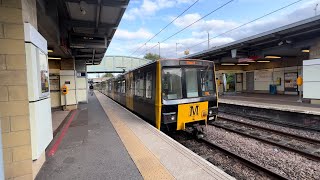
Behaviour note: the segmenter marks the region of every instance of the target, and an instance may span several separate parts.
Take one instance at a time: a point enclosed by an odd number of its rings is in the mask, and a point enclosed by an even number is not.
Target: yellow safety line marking
[[[144,179],[175,179],[169,172],[161,163],[157,157],[149,150],[133,132],[126,124],[122,122],[118,114],[112,111],[112,108],[108,108],[108,103],[104,100],[107,98],[100,93],[96,91],[96,95],[101,105],[108,116],[111,122],[116,130],[127,150],[129,154],[133,160],[141,174]]]

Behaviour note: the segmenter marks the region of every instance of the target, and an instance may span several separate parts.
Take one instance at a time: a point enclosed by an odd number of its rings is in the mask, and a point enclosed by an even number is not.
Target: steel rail
[[[293,128],[306,130],[311,131],[319,132],[319,129],[314,128],[307,126],[299,125],[291,123],[279,122],[267,119],[262,117],[245,115],[240,113],[230,112],[220,111],[219,109],[219,112],[226,114],[238,116],[250,119],[251,120],[258,120],[262,122],[273,123],[271,124],[278,125]]]
[[[246,165],[255,170],[264,172],[265,173],[275,178],[280,179],[288,179],[288,178],[271,170],[261,166],[254,162],[232,152],[206,139],[202,138],[198,140],[200,141],[211,147],[215,148],[221,151],[225,154],[227,155],[235,158],[238,159]]]
[[[289,150],[293,152],[295,152],[309,159],[315,160],[316,161],[320,161],[320,156],[310,153],[310,152],[298,149],[288,146],[283,143],[279,142],[276,142],[266,138],[264,138],[260,136],[256,136],[247,131],[247,133],[239,130],[228,127],[225,126],[220,124],[214,123],[210,125],[220,128],[238,134],[251,138],[273,145]]]
[[[229,150],[218,145],[213,142],[210,141],[205,138],[197,138],[190,132],[185,131],[189,138],[190,136],[195,138],[194,139],[194,140],[200,143],[202,143],[210,147],[211,148],[218,149],[216,150],[220,151],[227,156],[237,159],[246,166],[259,172],[263,172],[268,175],[274,178],[279,179],[288,179],[288,178],[282,175],[264,167],[256,163],[237,154]]]
[[[320,145],[320,140],[310,138],[294,134],[281,131],[265,127],[259,126],[260,125],[255,125],[250,123],[244,122],[239,121],[224,117],[217,117],[225,121],[230,121],[234,123],[240,124],[254,128],[263,129],[261,130],[269,131],[273,132],[277,134],[283,135],[294,138],[304,141],[310,142],[311,143],[315,143]]]

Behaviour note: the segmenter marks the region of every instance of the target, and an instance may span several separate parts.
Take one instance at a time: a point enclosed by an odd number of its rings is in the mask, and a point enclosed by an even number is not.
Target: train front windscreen
[[[214,72],[212,67],[184,67],[180,68],[163,68],[162,85],[163,92],[162,96],[164,100],[171,100],[188,98],[192,98],[210,96],[215,94]]]

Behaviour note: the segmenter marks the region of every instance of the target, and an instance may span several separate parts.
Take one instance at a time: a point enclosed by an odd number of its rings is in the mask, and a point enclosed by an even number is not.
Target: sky
[[[316,4],[320,4],[320,0],[303,0],[289,7],[265,17],[233,31],[224,33],[243,24],[251,21],[273,11],[297,1],[298,0],[235,0],[211,14],[207,17],[169,39],[165,41],[164,40],[214,10],[231,0],[200,0],[180,17],[153,39],[150,42],[146,43],[152,36],[156,34],[181,13],[197,0],[131,0],[117,30],[105,55],[118,55],[138,57],[143,57],[147,52],[159,54],[159,46],[158,42],[160,42],[160,55],[164,58],[172,58],[184,56],[184,51],[189,50],[190,54],[208,49],[208,33],[211,39],[209,45],[210,48],[225,44],[270,30],[308,18],[312,17],[320,13],[320,7],[316,8]]]

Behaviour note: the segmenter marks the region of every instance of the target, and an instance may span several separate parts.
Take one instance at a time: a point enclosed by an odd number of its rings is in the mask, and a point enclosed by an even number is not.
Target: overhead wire
[[[275,13],[289,7],[302,1],[304,0],[299,0],[297,1],[296,1],[280,8],[266,14],[250,21],[240,25],[227,31],[217,35],[209,39],[210,40],[214,39],[221,36],[231,32],[240,28],[247,25],[259,20],[265,17]],[[209,41],[207,40],[205,40],[190,47],[187,49],[190,49],[194,47],[204,43]]]
[[[198,0],[196,0],[194,3],[189,6],[175,18],[163,28],[157,33],[149,39],[138,48],[132,53],[131,52],[130,56],[134,54],[145,45],[157,36],[164,30],[168,27],[175,21],[180,17],[192,7],[198,2],[200,1]]]
[[[180,33],[186,29],[190,27],[200,21],[207,17],[213,13],[217,11],[234,1],[236,0],[229,0],[229,1],[225,3],[213,10],[208,13],[202,17],[192,23],[188,25],[182,29],[171,35],[165,39],[160,42],[161,43],[165,42],[166,41]],[[147,50],[150,50],[156,47],[156,46],[160,43],[156,44],[149,49]],[[139,57],[141,55],[140,53]]]

